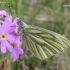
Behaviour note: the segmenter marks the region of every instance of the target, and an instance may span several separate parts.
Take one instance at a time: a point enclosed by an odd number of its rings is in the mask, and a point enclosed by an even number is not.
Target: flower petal
[[[1,15],[7,16],[7,12],[5,10],[1,10],[0,12],[0,16]]]
[[[12,26],[11,26],[7,29],[6,33],[10,33],[14,32],[16,27]]]
[[[11,59],[12,57],[15,62],[19,57],[19,56],[15,49],[13,48],[12,52],[11,53]]]
[[[19,18],[17,17],[16,17],[13,22],[13,24],[16,24],[17,26],[17,22]]]
[[[1,44],[1,51],[2,53],[6,53],[6,48],[5,41],[2,41]]]
[[[4,23],[2,22],[4,21],[0,20],[0,24]]]
[[[3,15],[0,15],[0,18],[3,18]]]
[[[18,47],[18,50],[16,50],[20,53],[18,54],[24,54],[24,52],[22,48]]]
[[[12,16],[10,15],[11,16],[7,15],[9,16],[5,17],[5,20],[9,22],[12,22]]]
[[[15,41],[15,43],[19,44],[20,46],[21,42],[21,37],[19,36],[18,35]]]
[[[0,43],[2,41],[0,37]]]
[[[16,50],[12,49],[11,56],[12,59],[15,54],[15,51]]]
[[[8,51],[12,52],[13,47],[10,45],[8,41],[6,41],[6,47],[8,50]]]
[[[18,27],[15,28],[15,33],[18,34]]]
[[[7,40],[10,42],[14,42],[16,37],[15,35],[11,34],[7,34]]]
[[[8,28],[10,25],[8,21],[4,21],[2,25],[3,27]]]

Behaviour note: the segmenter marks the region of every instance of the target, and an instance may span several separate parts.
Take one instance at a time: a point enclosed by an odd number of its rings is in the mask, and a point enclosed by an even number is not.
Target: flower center
[[[2,34],[1,37],[2,39],[6,39],[6,34]]]
[[[15,44],[14,43],[10,43],[14,49]]]

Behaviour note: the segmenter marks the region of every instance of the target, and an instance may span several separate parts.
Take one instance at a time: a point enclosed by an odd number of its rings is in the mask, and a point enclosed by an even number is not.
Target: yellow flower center
[[[2,34],[1,37],[3,40],[6,39],[6,34]]]

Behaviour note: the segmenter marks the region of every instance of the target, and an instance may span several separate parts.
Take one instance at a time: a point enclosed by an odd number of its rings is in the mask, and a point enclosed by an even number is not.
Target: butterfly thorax
[[[24,29],[27,24],[26,24],[20,20],[18,20],[18,31],[19,35],[23,35],[22,36],[26,33],[24,33]]]

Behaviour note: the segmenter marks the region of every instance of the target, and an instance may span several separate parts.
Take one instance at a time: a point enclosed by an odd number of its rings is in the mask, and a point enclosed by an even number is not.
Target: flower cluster
[[[0,23],[0,49],[2,53],[6,53],[6,49],[7,50],[10,52],[11,56],[11,59],[12,57],[15,62],[19,57],[19,55],[24,53],[23,49],[20,47],[21,43],[21,39],[19,35],[17,34],[17,30],[16,29],[18,25],[17,24],[17,20],[20,18],[15,18],[12,22],[12,16],[7,14],[7,12],[3,10],[1,10],[0,13],[0,20],[1,18]]]

